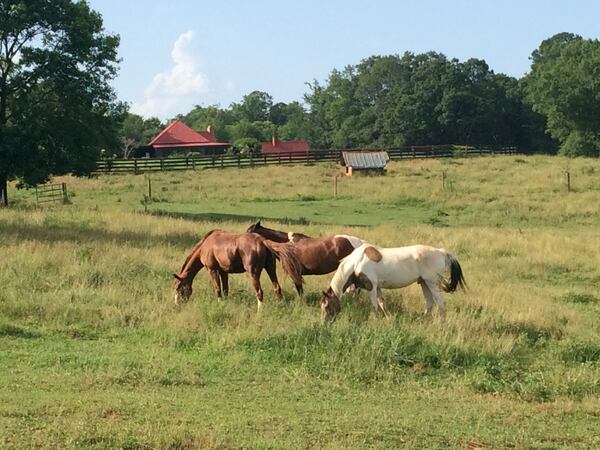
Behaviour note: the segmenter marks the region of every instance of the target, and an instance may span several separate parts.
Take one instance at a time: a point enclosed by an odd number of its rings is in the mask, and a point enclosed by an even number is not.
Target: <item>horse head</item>
[[[177,305],[183,304],[187,302],[191,296],[192,292],[192,285],[191,281],[187,278],[181,277],[179,275],[173,274],[174,279],[174,287],[175,291],[174,300]]]
[[[324,322],[333,321],[341,309],[341,305],[339,300],[337,296],[331,288],[326,291],[321,292],[323,295],[320,301],[321,313],[321,317]]]
[[[248,233],[255,233],[261,228],[262,228],[260,219],[258,221],[250,226],[246,231]]]

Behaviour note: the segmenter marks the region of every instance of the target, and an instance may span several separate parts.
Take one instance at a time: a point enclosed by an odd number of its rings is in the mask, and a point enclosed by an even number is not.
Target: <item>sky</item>
[[[106,31],[120,35],[120,72],[113,84],[120,99],[129,103],[132,111],[145,117],[155,116],[163,120],[188,112],[196,105],[226,107],[254,90],[264,91],[273,96],[275,102],[302,101],[303,95],[309,91],[307,83],[316,80],[323,83],[333,69],[355,64],[370,56],[435,51],[463,61],[469,58],[483,58],[493,71],[520,78],[529,71],[531,53],[545,39],[559,32],[567,31],[592,39],[600,38],[600,1],[594,0],[479,0],[396,0],[303,0],[220,0],[87,0],[91,7],[102,14]]]

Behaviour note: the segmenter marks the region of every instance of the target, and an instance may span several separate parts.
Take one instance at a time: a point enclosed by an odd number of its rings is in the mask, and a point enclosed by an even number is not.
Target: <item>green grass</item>
[[[387,176],[340,178],[338,198],[333,197],[333,176],[339,169],[332,165],[258,168],[151,174],[153,199],[146,214],[140,201],[147,188],[146,176],[110,176],[88,179],[63,178],[73,195],[71,205],[37,208],[31,191],[10,190],[15,207],[0,213],[0,448],[478,448],[599,448],[600,384],[600,234],[598,160],[521,156],[399,162],[390,164]],[[284,280],[284,301],[277,302],[264,275],[262,279],[266,299],[260,315],[246,276],[231,276],[231,297],[217,304],[204,271],[197,277],[191,303],[177,308],[172,302],[171,277],[195,242],[212,227],[241,231],[260,216],[267,226],[319,235],[350,233],[384,246],[425,243],[450,249],[461,262],[470,290],[447,296],[447,322],[422,319],[423,301],[418,285],[385,293],[390,319],[375,317],[366,298],[345,300],[340,318],[329,327],[319,324],[318,293],[327,286],[331,276],[307,277],[305,299],[296,299],[290,280]],[[574,192],[567,192],[562,175],[568,167]],[[442,189],[442,170],[452,185]]]

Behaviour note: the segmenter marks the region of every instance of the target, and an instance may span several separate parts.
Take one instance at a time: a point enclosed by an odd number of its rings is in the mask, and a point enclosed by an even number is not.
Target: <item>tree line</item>
[[[357,64],[333,70],[324,82],[310,81],[302,102],[276,103],[267,92],[254,91],[227,107],[198,105],[178,118],[197,130],[212,126],[218,140],[233,143],[236,150],[253,149],[274,135],[283,140],[306,139],[313,148],[370,147],[428,144],[488,144],[517,146],[521,151],[599,156],[600,150],[600,41],[568,33],[560,33],[545,40],[531,54],[531,71],[520,79],[495,73],[484,60],[471,59],[461,62],[436,52],[368,57]],[[82,175],[92,172],[103,148],[108,154],[127,155],[137,146],[145,144],[165,125],[155,118],[145,119],[129,112],[126,104],[118,100],[111,83],[117,74],[119,36],[104,31],[101,15],[90,8],[87,2],[71,0],[38,0],[31,2],[0,0],[0,205],[7,205],[7,180],[17,180],[20,186],[31,186],[45,181],[52,175],[67,173]]]

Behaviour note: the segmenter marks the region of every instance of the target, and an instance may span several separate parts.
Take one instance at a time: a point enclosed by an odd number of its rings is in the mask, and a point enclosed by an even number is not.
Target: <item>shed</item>
[[[387,163],[389,160],[389,154],[385,151],[342,151],[342,157],[346,170],[346,175],[351,176],[354,171],[361,170],[378,171],[383,172]]]

